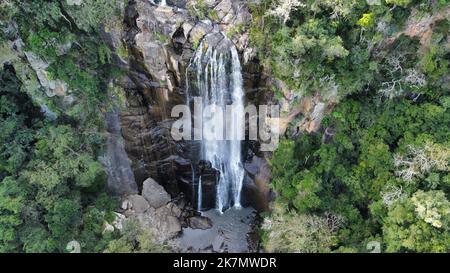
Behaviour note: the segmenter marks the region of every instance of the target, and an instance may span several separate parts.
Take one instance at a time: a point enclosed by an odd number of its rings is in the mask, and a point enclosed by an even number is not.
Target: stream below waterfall
[[[231,253],[254,252],[258,251],[258,240],[255,229],[257,219],[257,213],[252,207],[245,208],[231,208],[222,213],[215,209],[203,212],[202,215],[209,218],[213,224],[211,228],[207,230],[187,228],[183,229],[183,233],[180,238],[179,245],[181,252],[226,252]]]

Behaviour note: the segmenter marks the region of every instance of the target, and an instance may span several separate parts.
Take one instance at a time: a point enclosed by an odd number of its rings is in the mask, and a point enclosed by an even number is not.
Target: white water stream
[[[214,169],[219,170],[220,176],[217,185],[216,208],[221,212],[232,206],[241,208],[241,193],[244,176],[241,153],[241,142],[244,138],[245,127],[243,82],[239,57],[235,46],[224,36],[220,49],[209,46],[206,42],[202,42],[197,49],[191,63],[196,72],[196,84],[203,102],[203,109],[213,105],[210,111],[203,111],[202,121],[203,137],[201,144],[201,159],[209,161]],[[201,209],[201,176],[198,183],[197,206]],[[227,105],[234,106],[227,122],[225,117]],[[188,102],[191,98],[187,91]],[[188,81],[188,89],[190,84]]]

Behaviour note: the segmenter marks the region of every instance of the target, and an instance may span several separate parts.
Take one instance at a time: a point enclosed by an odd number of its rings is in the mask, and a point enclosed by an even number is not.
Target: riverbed
[[[222,213],[215,209],[202,212],[202,216],[208,217],[212,222],[212,228],[205,230],[188,228],[184,228],[179,239],[180,252],[226,252],[231,253],[256,252],[258,243],[255,234],[255,229],[257,218],[257,212],[251,207],[245,208],[231,208]]]

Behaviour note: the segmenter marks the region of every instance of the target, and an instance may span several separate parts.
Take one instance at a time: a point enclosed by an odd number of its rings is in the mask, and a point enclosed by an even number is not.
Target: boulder
[[[210,218],[202,216],[195,216],[194,217],[190,217],[187,221],[190,228],[195,229],[200,229],[204,230],[212,228],[213,224]]]
[[[154,180],[152,178],[148,178],[148,179],[144,181],[143,186],[142,195],[147,201],[150,206],[154,208],[159,208],[167,204],[171,199],[170,195],[165,191],[165,189]]]
[[[155,210],[149,209],[150,213],[147,215],[150,215],[153,221],[153,227],[155,227],[161,235],[162,237],[172,238],[176,236],[182,231],[181,224],[179,220],[176,216],[178,214],[177,210],[173,208],[172,204],[167,204],[167,205],[159,208]]]
[[[137,213],[142,213],[146,211],[146,210],[150,208],[150,206],[146,199],[143,196],[139,195],[135,194],[137,195],[131,195],[127,198],[129,201],[131,205],[131,209]]]

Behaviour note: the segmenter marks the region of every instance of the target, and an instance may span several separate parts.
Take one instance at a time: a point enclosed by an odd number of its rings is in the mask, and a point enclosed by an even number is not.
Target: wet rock
[[[202,193],[202,210],[206,210],[208,209],[215,208],[216,202],[217,188],[216,190],[217,184],[218,179],[219,181],[220,174],[218,170],[214,169],[211,165],[211,163],[207,161],[201,160],[198,164],[198,170],[196,170],[196,181],[193,182],[198,184],[201,177]],[[193,203],[197,203],[196,199]]]
[[[256,214],[253,208],[243,208],[241,209],[231,209],[226,211],[222,214],[215,210],[206,211],[202,214],[211,219],[213,224],[211,228],[205,230],[201,229],[185,228],[179,240],[180,251],[184,252],[188,251],[193,252],[219,252],[238,253],[258,251],[254,248],[254,242],[249,242],[250,234],[254,232],[256,219]]]
[[[165,191],[165,189],[154,180],[151,178],[146,179],[143,184],[142,195],[147,201],[150,206],[154,208],[159,208],[167,204],[171,199],[170,195]]]
[[[223,53],[227,53],[231,45],[229,40],[221,33],[213,33],[215,34],[210,34],[205,37],[205,42],[204,42],[206,46],[215,48],[218,52]]]
[[[204,230],[209,229],[213,226],[213,224],[210,218],[202,216],[197,216],[187,219],[187,222],[190,228],[195,229],[200,229]]]

